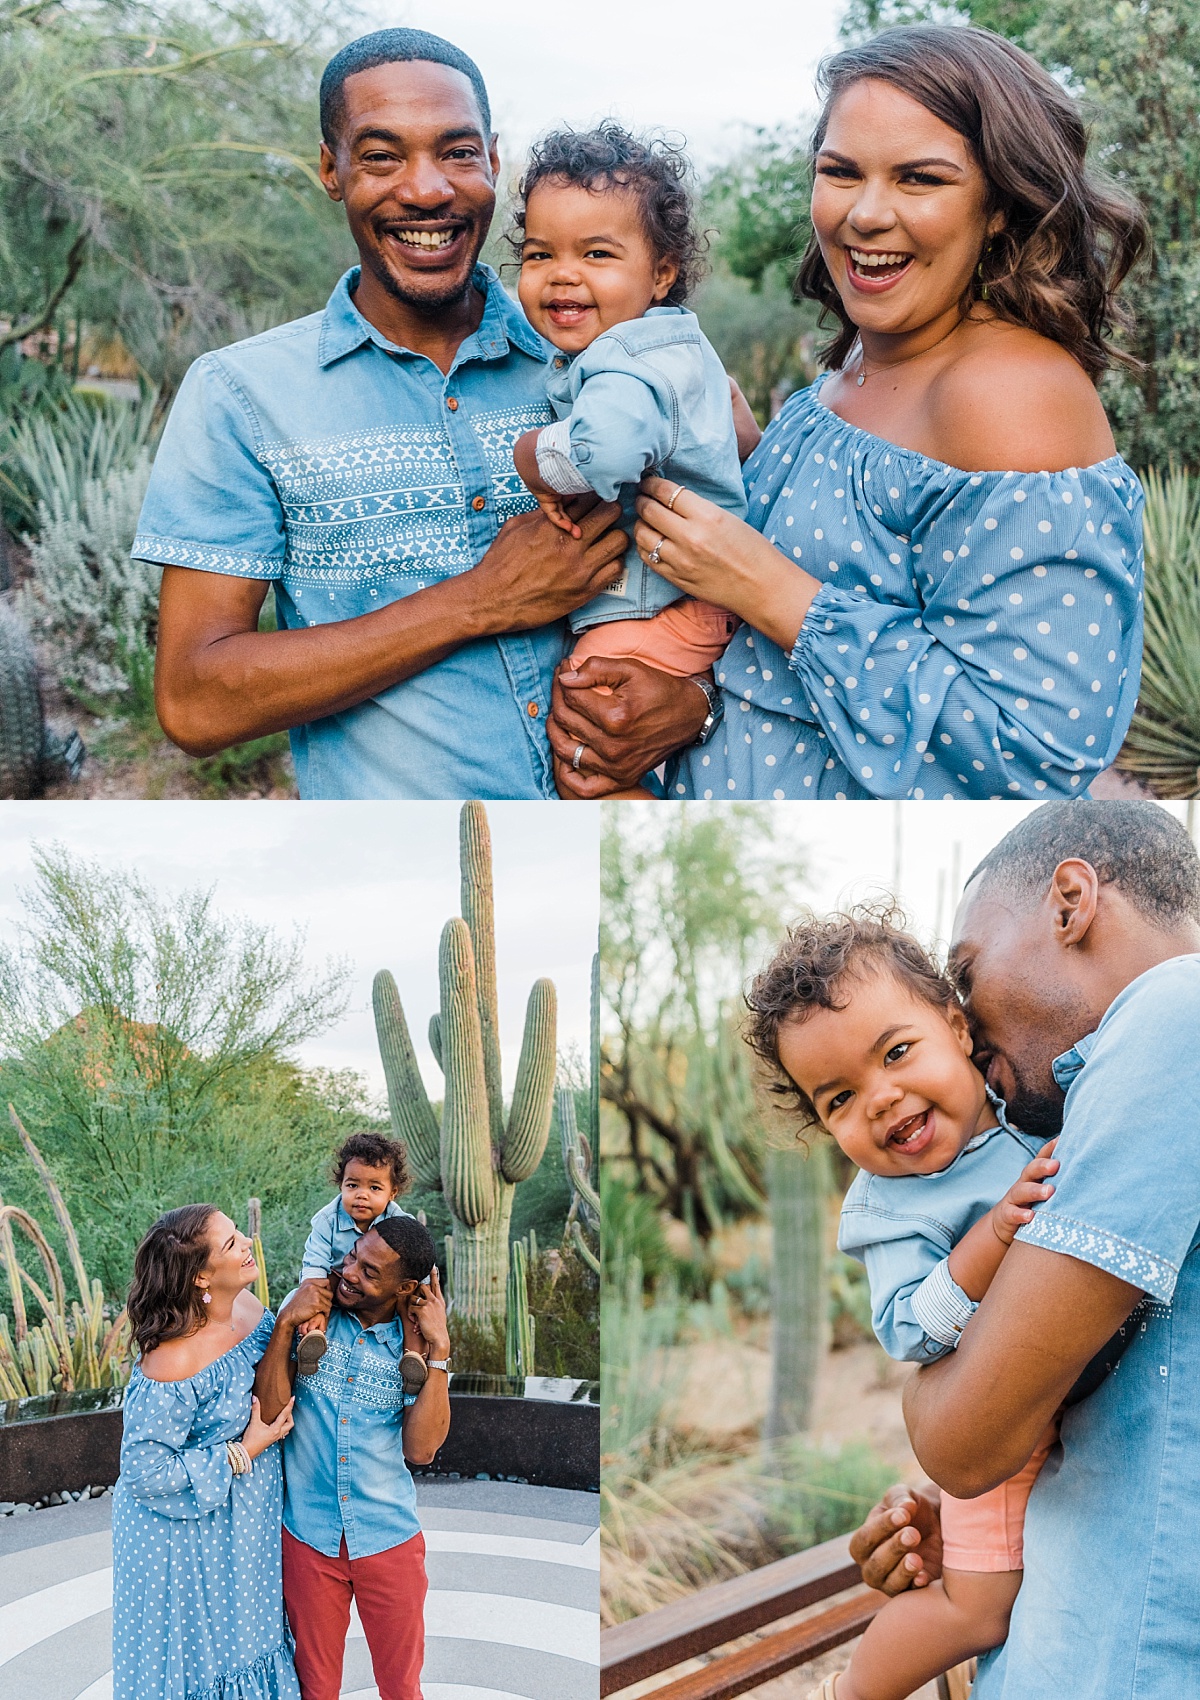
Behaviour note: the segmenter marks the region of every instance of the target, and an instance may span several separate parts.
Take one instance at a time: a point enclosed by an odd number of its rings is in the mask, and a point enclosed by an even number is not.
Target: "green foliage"
[[[15,1105],[63,1188],[89,1263],[98,1268],[107,1291],[124,1291],[136,1241],[163,1209],[206,1198],[242,1221],[249,1196],[262,1198],[264,1240],[272,1289],[284,1290],[294,1277],[310,1214],[330,1196],[325,1170],[334,1140],[362,1123],[362,1097],[346,1078],[304,1074],[288,1057],[290,1048],[331,1025],[345,1007],[345,969],[335,963],[314,976],[304,968],[301,938],[283,941],[266,927],[218,915],[208,893],[194,891],[166,900],[134,872],[109,872],[54,847],[35,850],[36,886],[24,895],[25,921],[17,944],[0,951],[0,1093]],[[29,1204],[30,1183],[14,1147],[0,1140],[0,1188],[17,1202]]]
[[[1145,647],[1138,706],[1119,759],[1119,766],[1149,783],[1163,797],[1195,797],[1200,790],[1200,476],[1175,468],[1164,476],[1152,469],[1145,474]]]
[[[733,276],[747,280],[757,290],[768,273],[778,265],[794,268],[807,244],[811,229],[809,214],[810,183],[806,134],[794,125],[755,128],[752,139],[734,157],[711,175],[705,186],[705,212],[718,225],[717,253]]]
[[[623,1139],[609,1157],[627,1158],[639,1189],[705,1241],[723,1221],[763,1209],[762,1152],[765,1142],[748,1051],[739,1034],[740,987],[753,958],[781,928],[782,908],[804,873],[795,860],[785,868],[773,846],[774,823],[768,813],[735,805],[673,805],[651,814],[617,804],[606,816],[601,855],[603,987],[617,1029],[605,1053],[600,1090],[624,1123]]]
[[[301,7],[292,0],[241,0],[235,5],[144,0],[85,0],[71,7],[5,2],[0,12],[0,281],[0,315],[13,322],[0,347],[53,324],[63,359],[69,320],[78,339],[80,326],[119,337],[154,383],[172,391],[189,361],[204,349],[318,305],[346,257],[344,223],[315,180],[315,81],[339,19],[330,9]]]
[[[815,304],[794,300],[784,267],[776,265],[765,273],[758,287],[718,266],[704,283],[692,304],[704,330],[730,374],[736,378],[759,422],[765,425],[786,395],[810,382],[816,373],[813,349],[818,312]]]
[[[827,1262],[827,1277],[829,1298],[828,1314],[833,1349],[873,1339],[871,1298],[865,1267],[856,1260],[836,1250]]]
[[[602,1224],[602,1257],[604,1267],[620,1268],[636,1260],[647,1282],[653,1284],[671,1266],[671,1256],[657,1206],[649,1196],[626,1185],[609,1162],[602,1167],[600,1178],[600,1193]]]
[[[769,1538],[781,1555],[802,1550],[855,1529],[894,1479],[895,1470],[860,1442],[829,1452],[795,1439],[779,1444],[770,1460],[771,1478],[764,1484],[764,1507]]]
[[[536,1324],[536,1367],[538,1375],[574,1377],[596,1381],[600,1374],[600,1289],[598,1279],[579,1256],[568,1250],[559,1253],[545,1252],[532,1261],[529,1270],[529,1307]]]
[[[15,403],[0,434],[0,493],[7,516],[16,529],[38,531],[40,509],[57,514],[83,510],[89,486],[108,482],[148,459],[157,434],[156,397],[148,392],[139,403],[94,401],[71,391],[58,396],[48,381],[26,406]],[[47,372],[39,362],[27,362],[37,372]]]

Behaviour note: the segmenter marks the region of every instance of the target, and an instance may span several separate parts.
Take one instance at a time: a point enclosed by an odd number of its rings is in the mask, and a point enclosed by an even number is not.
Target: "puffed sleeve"
[[[286,546],[283,510],[273,478],[256,453],[256,429],[238,391],[216,355],[205,355],[191,366],[183,381],[166,424],[151,475],[131,554],[137,559],[248,578],[273,579],[282,575]]]
[[[979,475],[918,505],[910,535],[895,540],[894,551],[908,547],[915,605],[877,600],[864,584],[826,582],[814,599],[790,659],[811,707],[851,774],[878,795],[991,796],[1077,793],[1115,758],[1131,718],[1137,693],[1142,637],[1141,487],[1129,469],[1116,460],[1081,472]]]
[[[197,1519],[208,1514],[227,1500],[233,1476],[224,1441],[205,1446],[188,1444],[197,1406],[195,1380],[161,1384],[142,1377],[126,1399],[121,1457],[121,1481],[131,1496],[159,1514],[176,1519]]]
[[[622,485],[637,484],[646,472],[669,457],[678,437],[679,407],[676,390],[669,378],[644,361],[637,373],[606,368],[585,374],[568,417],[540,433],[538,449],[539,470],[553,488],[562,489],[570,477],[555,479],[549,455],[561,456],[585,486],[607,501],[616,499]]]

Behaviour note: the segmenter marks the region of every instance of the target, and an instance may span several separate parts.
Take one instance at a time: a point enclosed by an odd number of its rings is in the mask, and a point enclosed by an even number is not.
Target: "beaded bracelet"
[[[253,1461],[244,1445],[240,1441],[232,1440],[226,1442],[227,1457],[234,1475],[238,1476],[250,1473],[253,1467]]]

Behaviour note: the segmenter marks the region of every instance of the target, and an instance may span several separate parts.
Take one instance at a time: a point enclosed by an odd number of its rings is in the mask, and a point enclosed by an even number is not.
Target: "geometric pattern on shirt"
[[[403,1409],[405,1400],[399,1362],[388,1357],[386,1361],[375,1354],[362,1354],[354,1371],[353,1397],[356,1402],[372,1409],[387,1411]],[[352,1357],[351,1348],[329,1338],[326,1351],[317,1372],[308,1383],[314,1392],[320,1392],[336,1405],[341,1403],[347,1391],[347,1379]]]
[[[1022,1241],[1065,1254],[1104,1270],[1164,1303],[1170,1303],[1179,1272],[1169,1261],[1148,1249],[1106,1230],[1063,1216],[1039,1215],[1017,1232]]]
[[[261,447],[258,458],[271,474],[281,502],[287,539],[286,578],[307,581],[361,583],[365,577],[404,574],[443,578],[466,571],[474,564],[466,523],[468,498],[448,432],[440,425],[389,426],[312,441],[275,442]],[[549,408],[534,403],[519,407],[466,415],[486,466],[487,492],[499,524],[536,506],[516,472],[511,451],[518,436],[545,423]]]

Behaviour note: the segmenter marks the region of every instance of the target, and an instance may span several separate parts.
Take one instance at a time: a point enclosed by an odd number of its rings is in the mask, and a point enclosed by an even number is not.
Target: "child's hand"
[[[555,494],[544,495],[538,494],[536,499],[543,514],[558,528],[576,539],[580,539],[582,535],[580,528],[567,511],[562,497]]]
[[[992,1210],[991,1219],[993,1229],[999,1239],[1007,1246],[1011,1245],[1018,1229],[1033,1219],[1035,1207],[1048,1199],[1056,1189],[1046,1182],[1048,1177],[1058,1172],[1060,1164],[1052,1155],[1056,1141],[1050,1141],[1042,1149],[1038,1156],[1026,1165],[1018,1180]]]

